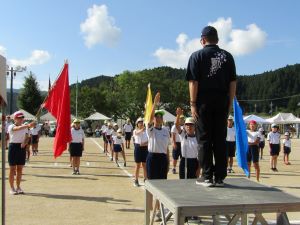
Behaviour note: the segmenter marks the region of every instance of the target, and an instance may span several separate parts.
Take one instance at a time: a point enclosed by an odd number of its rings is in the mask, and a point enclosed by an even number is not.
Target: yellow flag
[[[150,120],[152,109],[152,103],[153,105],[152,99],[152,95],[150,86],[150,82],[148,85],[147,94],[145,108],[145,113],[144,118],[145,124],[148,124]]]

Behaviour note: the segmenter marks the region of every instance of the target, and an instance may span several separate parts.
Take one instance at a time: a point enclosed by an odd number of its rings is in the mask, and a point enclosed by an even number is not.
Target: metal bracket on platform
[[[277,225],[290,225],[290,223],[286,213],[284,212],[280,213],[277,213]]]
[[[257,225],[257,224],[259,221],[261,225],[268,225],[267,221],[266,221],[262,215],[263,214],[255,214],[255,217],[252,223],[252,225]]]
[[[220,222],[220,220],[219,215],[213,215],[212,217],[213,221],[213,225],[221,225]]]

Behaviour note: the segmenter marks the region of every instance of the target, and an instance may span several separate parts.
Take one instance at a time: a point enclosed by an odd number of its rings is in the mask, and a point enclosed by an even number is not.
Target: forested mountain
[[[101,76],[82,81],[78,86],[78,113],[80,117],[85,117],[96,111],[103,113],[108,116],[113,117],[128,117],[134,119],[141,115],[144,108],[144,104],[146,96],[147,84],[151,83],[153,95],[159,90],[161,94],[162,107],[173,113],[178,105],[185,108],[187,112],[189,102],[188,83],[184,80],[186,69],[176,69],[169,67],[158,67],[156,68],[143,70],[134,72],[126,71],[113,77]],[[298,104],[300,101],[300,64],[296,64],[272,71],[249,76],[238,76],[237,97],[246,114],[253,113],[260,113],[269,114],[271,110],[271,101],[272,103],[272,115],[279,111],[287,111],[296,113],[300,112]],[[71,98],[72,112],[75,113],[75,85],[71,85]],[[277,99],[288,96],[299,95],[299,96],[281,99]],[[264,101],[243,101],[245,100],[262,100]],[[274,99],[276,100],[265,100],[266,99]]]

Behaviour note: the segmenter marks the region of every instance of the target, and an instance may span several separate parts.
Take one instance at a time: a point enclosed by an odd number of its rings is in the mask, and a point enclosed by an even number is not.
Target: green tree
[[[18,107],[25,110],[34,115],[37,113],[42,103],[42,98],[41,91],[40,91],[38,83],[34,74],[30,71],[28,75],[25,78],[24,84],[22,89],[18,98]]]

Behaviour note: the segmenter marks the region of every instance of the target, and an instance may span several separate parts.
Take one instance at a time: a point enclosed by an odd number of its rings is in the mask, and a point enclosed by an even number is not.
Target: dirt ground
[[[29,163],[25,166],[22,184],[25,195],[9,195],[9,185],[6,181],[6,199],[7,225],[105,225],[111,224],[132,225],[141,225],[144,221],[144,191],[143,186],[138,188],[133,186],[133,181],[131,176],[134,172],[134,165],[132,145],[130,150],[126,150],[127,160],[127,167],[117,167],[115,163],[110,161],[108,157],[104,155],[102,147],[103,145],[101,138],[86,138],[86,144],[84,154],[81,161],[81,175],[71,175],[73,169],[69,167],[69,156],[67,151],[55,161],[52,152],[52,146],[53,138],[40,138],[39,152],[38,156],[32,156]],[[290,156],[292,165],[287,166],[283,164],[282,157],[282,153],[279,158],[278,168],[279,172],[270,171],[269,162],[268,149],[265,147],[265,155],[263,159],[260,163],[261,167],[261,184],[265,184],[280,189],[296,196],[300,197],[300,140],[296,139],[292,139],[292,152]],[[290,220],[295,222],[291,224],[300,224],[300,212],[298,213],[288,213]],[[237,167],[233,167],[236,173],[228,175],[231,177],[244,177],[241,170]],[[178,174],[174,175],[169,172],[169,179],[178,179]],[[274,214],[266,216],[271,220],[276,218]],[[121,164],[123,159],[119,156]],[[253,173],[252,180],[255,180]],[[143,183],[141,176],[140,183]],[[6,173],[8,177],[8,169]]]

